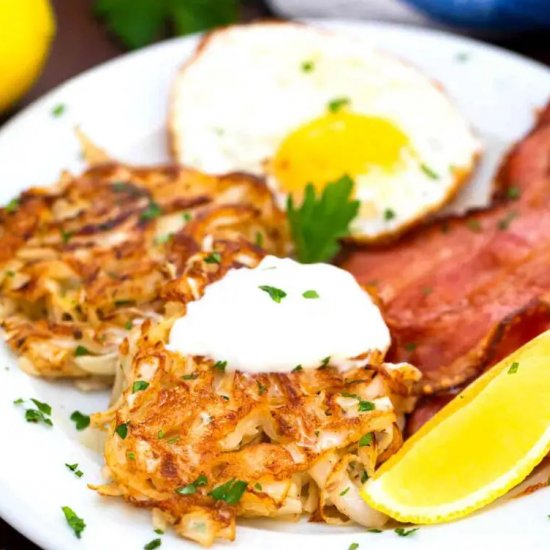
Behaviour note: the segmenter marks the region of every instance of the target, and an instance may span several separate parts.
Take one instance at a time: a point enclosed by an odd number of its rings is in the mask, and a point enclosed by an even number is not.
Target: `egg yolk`
[[[307,184],[312,182],[319,191],[329,182],[334,181],[346,174],[352,177],[367,173],[374,167],[391,171],[400,160],[403,148],[408,145],[408,138],[398,127],[386,119],[343,111],[336,113],[329,113],[305,124],[294,131],[283,140],[272,162],[272,170],[281,188],[286,192],[300,195]]]

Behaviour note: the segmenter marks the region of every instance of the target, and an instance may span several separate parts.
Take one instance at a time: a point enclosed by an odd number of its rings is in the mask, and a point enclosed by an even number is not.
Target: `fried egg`
[[[374,48],[359,38],[293,23],[263,23],[228,28],[212,33],[204,39],[194,57],[181,71],[174,85],[170,119],[171,143],[177,160],[207,172],[245,171],[264,176],[282,202],[289,193],[299,199],[309,182],[320,192],[329,183],[347,174],[355,181],[354,194],[362,205],[352,227],[352,236],[361,241],[377,241],[399,233],[439,209],[453,197],[472,172],[480,151],[480,144],[466,121],[440,87],[414,67]]]

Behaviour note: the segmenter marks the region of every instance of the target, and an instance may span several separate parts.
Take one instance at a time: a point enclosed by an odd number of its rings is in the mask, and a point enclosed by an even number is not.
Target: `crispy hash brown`
[[[0,319],[8,344],[19,355],[22,368],[33,374],[48,377],[101,378],[113,376],[119,345],[133,325],[147,318],[157,318],[162,312],[163,302],[159,296],[161,286],[180,272],[188,258],[200,250],[210,251],[212,239],[222,242],[255,242],[266,250],[282,255],[288,252],[284,217],[275,204],[270,192],[260,180],[240,173],[214,177],[179,167],[135,168],[111,162],[93,167],[79,176],[64,174],[55,186],[27,190],[0,211]]]
[[[200,356],[183,356],[166,348],[172,323],[185,312],[187,303],[200,297],[207,284],[220,278],[231,268],[257,266],[263,254],[254,247],[227,243],[223,247],[214,242],[221,255],[220,263],[208,263],[208,254],[200,251],[190,259],[182,277],[169,283],[163,291],[167,314],[159,323],[148,320],[121,344],[121,359],[115,391],[119,395],[111,410],[93,416],[95,426],[107,426],[105,456],[110,483],[96,488],[102,495],[121,496],[137,506],[153,508],[162,528],[171,524],[180,535],[208,546],[218,539],[234,540],[236,516],[296,518],[307,512],[313,520],[337,524],[353,521],[375,528],[385,523],[387,517],[369,508],[359,496],[359,487],[375,468],[402,444],[397,422],[400,415],[412,407],[408,392],[420,373],[409,364],[383,365],[381,356],[373,359],[378,362],[342,373],[330,366],[313,370],[296,369],[291,374],[247,374],[225,371],[224,366]]]

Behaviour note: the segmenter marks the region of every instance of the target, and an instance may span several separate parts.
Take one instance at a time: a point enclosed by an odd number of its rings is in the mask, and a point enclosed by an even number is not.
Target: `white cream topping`
[[[183,355],[199,355],[227,363],[226,369],[252,373],[265,372],[290,372],[299,365],[304,368],[318,368],[328,356],[331,365],[345,370],[357,365],[356,356],[367,353],[378,352],[384,355],[390,344],[390,334],[378,308],[369,296],[348,272],[328,264],[301,264],[292,260],[268,256],[254,269],[244,268],[231,270],[220,280],[209,285],[201,298],[188,304],[186,315],[176,320],[171,330],[168,348]]]

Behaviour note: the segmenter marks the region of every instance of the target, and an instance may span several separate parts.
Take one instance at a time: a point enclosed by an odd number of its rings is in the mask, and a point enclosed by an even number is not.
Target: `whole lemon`
[[[55,30],[55,22],[52,8],[48,0],[0,0],[0,111],[5,110],[21,97],[31,86],[39,75],[47,56]]]

